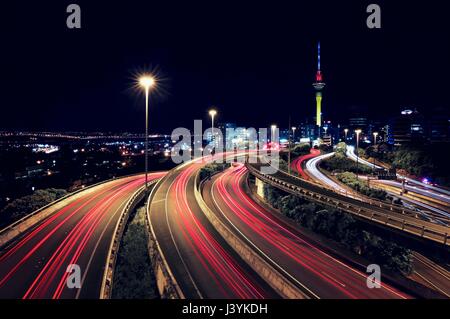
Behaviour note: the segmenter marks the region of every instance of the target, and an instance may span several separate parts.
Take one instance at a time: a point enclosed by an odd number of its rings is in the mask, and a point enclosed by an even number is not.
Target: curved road
[[[309,160],[319,155],[320,155],[320,151],[317,149],[311,148],[310,152],[311,153],[306,155],[300,156],[293,160],[291,167],[303,178],[309,180],[310,178],[308,174],[304,171],[303,166],[304,162]]]
[[[100,292],[108,251],[116,225],[127,202],[137,190],[144,186],[144,175],[139,175],[119,179],[105,183],[83,192],[75,199],[67,199],[67,205],[53,213],[24,233],[0,252],[0,298],[36,298],[40,299],[79,298],[99,299]],[[69,289],[66,284],[68,274],[65,269],[71,264],[76,264],[80,266],[82,280],[80,289]],[[165,173],[148,174],[150,179],[161,178]]]
[[[442,188],[427,184],[405,176],[398,174],[397,173],[397,177],[404,179],[409,183],[416,186],[406,185],[406,188],[411,191],[422,195],[431,197],[440,200],[444,201],[450,205],[450,191]],[[347,150],[346,155],[355,162],[358,158],[356,154],[353,146],[347,146]],[[358,161],[362,164],[376,169],[382,169],[383,167],[374,164],[360,157],[359,157]],[[401,189],[401,183],[398,183],[398,185]]]
[[[206,202],[223,222],[233,229],[237,235],[254,247],[257,252],[296,285],[316,298],[340,298],[363,299],[376,298],[380,299],[391,298],[406,298],[406,295],[387,285],[383,284],[381,289],[368,289],[366,283],[367,275],[334,258],[317,246],[315,242],[287,223],[252,200],[243,190],[247,169],[242,165],[238,165],[213,178],[213,182],[207,182],[203,190],[203,195]]]
[[[414,252],[414,273],[411,277],[420,282],[448,296],[450,295],[450,281],[448,280],[450,276],[447,270],[444,269],[430,260],[420,255],[416,252]],[[306,163],[307,171],[312,176],[318,181],[333,188],[339,187],[343,189],[341,186],[319,171],[318,165],[321,160],[327,157],[327,154],[310,160]],[[447,213],[410,198],[403,198],[404,200],[409,201],[419,206],[425,207],[440,214],[448,217]],[[350,150],[346,152],[349,157],[356,161],[356,156],[353,147],[350,147]],[[362,164],[377,168],[382,168],[360,158]],[[394,181],[376,181],[379,182],[385,182],[386,185],[392,185],[399,184],[401,189],[401,184]],[[425,189],[426,193],[431,191]],[[437,195],[447,196],[443,194],[437,194]],[[436,194],[434,191],[430,193]]]
[[[428,210],[441,217],[449,219],[450,215],[450,192],[444,189],[429,185],[402,175],[397,174],[397,178],[404,179],[408,182],[405,186],[405,189],[409,192],[402,195],[402,200],[409,203],[411,205],[415,205],[423,209]],[[397,197],[402,190],[402,183],[390,180],[374,180],[373,183],[380,184],[379,186],[384,189],[390,194]],[[361,164],[377,169],[381,169],[382,167],[356,156],[354,146],[347,146],[347,150],[346,155],[354,161],[358,160]],[[421,214],[432,219],[434,218],[423,211]],[[434,222],[441,223],[438,217]]]
[[[275,298],[279,296],[245,263],[223,239],[209,222],[197,203],[194,194],[195,174],[206,164],[201,159],[186,163],[169,172],[167,176],[156,185],[149,205],[150,223],[155,237],[163,253],[164,257],[182,292],[184,298],[252,299],[269,298]]]
[[[332,189],[337,192],[346,193],[347,189],[343,187],[338,183],[335,182],[329,178],[318,169],[318,164],[323,160],[332,157],[336,153],[332,153],[324,154],[316,157],[306,162],[306,168],[307,174],[311,176],[313,179],[321,184],[326,186]]]

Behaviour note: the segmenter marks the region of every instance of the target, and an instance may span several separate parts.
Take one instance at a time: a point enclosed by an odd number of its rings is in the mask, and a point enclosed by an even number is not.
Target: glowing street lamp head
[[[271,129],[274,130],[278,127],[274,124],[272,126],[271,124]]]
[[[295,133],[295,131],[297,128],[296,127],[292,127],[292,129]]]
[[[155,85],[155,81],[156,82],[154,77],[150,75],[144,75],[139,78],[139,82],[140,86],[141,86],[147,90],[148,90]]]
[[[379,133],[378,132],[374,132],[373,134],[375,137],[376,138],[377,137]]]
[[[362,131],[360,130],[362,129],[358,129],[354,131],[356,132],[355,133],[359,135]]]
[[[344,132],[347,133],[349,133],[347,132],[349,131],[347,127],[345,130],[344,128]]]
[[[214,117],[217,113],[217,111],[213,109],[209,111],[209,115],[212,117]]]

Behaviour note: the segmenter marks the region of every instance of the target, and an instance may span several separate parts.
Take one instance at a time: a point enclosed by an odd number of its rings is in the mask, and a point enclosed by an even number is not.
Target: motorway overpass
[[[432,185],[398,174],[397,175],[399,180],[405,181],[404,186],[401,182],[389,180],[374,180],[373,183],[377,185],[378,188],[382,188],[392,195],[397,197],[399,196],[404,201],[417,206],[424,210],[429,212],[428,215],[438,220],[450,219],[450,191],[443,188]],[[354,161],[358,160],[360,164],[376,169],[383,169],[383,167],[356,156],[355,150],[353,146],[347,146],[347,150],[346,153],[347,157]],[[404,193],[405,189],[409,193]]]
[[[369,289],[366,284],[367,274],[360,270],[366,267],[361,265],[358,269],[338,259],[327,252],[316,241],[288,223],[277,213],[271,212],[266,208],[256,202],[245,193],[247,170],[244,165],[239,164],[217,175],[205,183],[202,193],[206,203],[221,221],[225,225],[250,246],[269,264],[311,298],[334,298],[366,299],[373,298],[381,299],[392,298],[407,298],[407,295],[383,282],[382,289]]]
[[[450,243],[448,239],[449,231],[448,227],[432,223],[415,218],[415,213],[403,207],[361,197],[350,193],[335,191],[312,182],[307,181],[288,174],[278,169],[277,174],[270,175],[261,173],[260,169],[262,164],[259,163],[255,164],[247,164],[249,171],[264,182],[292,194],[297,195],[312,201],[350,213],[358,219],[404,235],[413,238],[430,242],[443,248],[448,250]]]

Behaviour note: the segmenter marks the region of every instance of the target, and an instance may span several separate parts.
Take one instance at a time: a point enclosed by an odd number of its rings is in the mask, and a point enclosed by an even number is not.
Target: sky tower
[[[322,91],[325,86],[322,75],[321,70],[320,44],[320,41],[318,44],[318,67],[317,69],[315,82],[313,84],[314,89],[315,87],[316,93],[316,125],[318,126],[319,132],[319,138],[320,136],[320,131],[322,123],[322,112],[321,108],[322,98]]]

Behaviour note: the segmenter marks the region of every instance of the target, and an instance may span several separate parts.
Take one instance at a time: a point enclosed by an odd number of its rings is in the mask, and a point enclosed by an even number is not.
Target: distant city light
[[[403,115],[409,115],[413,113],[413,111],[409,109],[405,110],[404,110],[400,113]]]

